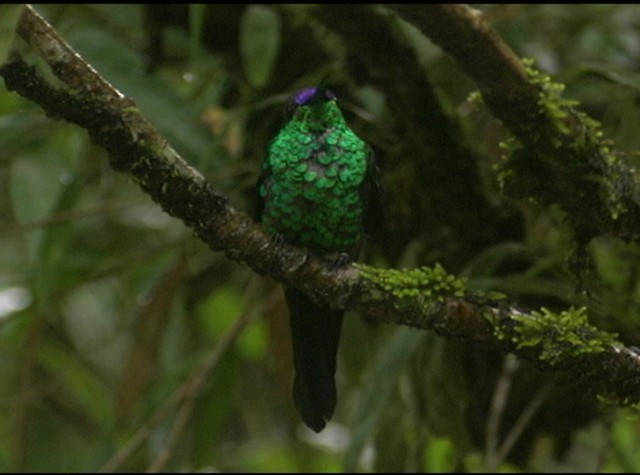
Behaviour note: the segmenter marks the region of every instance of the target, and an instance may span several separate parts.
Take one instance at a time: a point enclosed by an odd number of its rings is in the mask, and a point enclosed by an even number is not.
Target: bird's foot
[[[280,233],[273,233],[270,237],[270,244],[274,249],[275,253],[280,257],[282,253],[281,253],[280,249],[282,245],[286,242],[284,235]]]
[[[348,253],[342,252],[337,255],[333,261],[330,266],[331,271],[338,271],[342,269],[351,264],[352,260],[351,256]]]

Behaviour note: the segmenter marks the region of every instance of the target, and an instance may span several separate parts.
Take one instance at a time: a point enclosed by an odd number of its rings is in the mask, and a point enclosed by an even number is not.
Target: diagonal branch
[[[613,336],[599,331],[587,323],[584,309],[571,309],[557,315],[548,311],[528,312],[508,305],[496,298],[467,291],[463,282],[446,273],[440,266],[403,271],[378,269],[364,266],[350,266],[337,270],[324,260],[299,248],[271,240],[248,216],[238,211],[195,170],[180,157],[140,113],[133,101],[125,97],[106,81],[66,44],[53,28],[29,6],[23,14],[18,30],[21,37],[45,59],[64,87],[54,86],[45,79],[16,52],[0,68],[6,87],[39,104],[50,117],[74,123],[87,130],[92,140],[106,149],[112,167],[133,177],[144,191],[169,214],[178,218],[194,231],[195,235],[214,249],[284,283],[301,289],[320,300],[330,301],[335,306],[353,309],[382,321],[433,330],[445,336],[460,338],[515,354],[536,363],[540,368],[567,372],[587,384],[592,393],[605,393],[625,402],[640,402],[640,355],[617,342]]]
[[[584,245],[597,235],[610,233],[621,238],[631,240],[640,236],[640,204],[636,197],[640,188],[640,179],[634,169],[622,160],[611,147],[611,141],[604,139],[598,123],[576,108],[577,102],[562,98],[563,85],[552,83],[548,77],[534,69],[531,65],[521,61],[490,25],[482,12],[460,4],[387,4],[389,8],[414,25],[455,59],[459,65],[478,85],[484,100],[495,116],[499,118],[518,141],[518,145],[511,145],[503,170],[512,178],[506,189],[514,198],[531,198],[545,205],[558,203],[564,208],[579,245]]]

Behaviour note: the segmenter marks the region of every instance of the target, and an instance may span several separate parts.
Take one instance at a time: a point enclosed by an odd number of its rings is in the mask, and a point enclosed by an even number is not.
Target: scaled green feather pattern
[[[327,101],[298,107],[293,118],[283,128],[270,145],[268,156],[263,165],[266,178],[259,189],[265,204],[263,215],[263,224],[268,231],[280,233],[288,240],[322,251],[350,251],[357,243],[361,234],[363,207],[361,196],[361,188],[366,177],[369,158],[369,148],[347,125],[335,99]]]

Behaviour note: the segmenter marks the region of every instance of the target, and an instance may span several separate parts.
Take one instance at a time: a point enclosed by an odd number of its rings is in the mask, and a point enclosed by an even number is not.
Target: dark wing
[[[380,178],[380,170],[378,166],[374,151],[370,148],[367,157],[367,172],[361,190],[361,198],[363,205],[363,231],[366,236],[373,234],[375,229],[379,228],[382,224],[382,210],[382,190]]]

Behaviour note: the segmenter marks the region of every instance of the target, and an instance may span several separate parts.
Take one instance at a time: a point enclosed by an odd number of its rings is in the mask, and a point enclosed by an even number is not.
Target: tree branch
[[[64,87],[57,87],[49,83],[17,53],[13,53],[0,72],[8,88],[39,104],[50,117],[75,123],[88,131],[92,140],[106,149],[112,167],[133,177],[144,191],[169,214],[182,220],[198,237],[214,249],[286,284],[300,288],[319,300],[331,301],[332,305],[353,309],[382,321],[433,330],[445,336],[461,338],[515,354],[533,362],[542,369],[563,370],[587,384],[592,392],[607,394],[626,402],[640,401],[640,358],[636,352],[618,343],[613,337],[587,324],[584,309],[570,310],[557,315],[547,311],[527,312],[506,304],[500,299],[467,291],[463,282],[446,273],[440,266],[403,271],[378,269],[358,265],[336,270],[323,259],[290,245],[273,241],[247,216],[231,207],[227,199],[181,158],[139,112],[133,101],[125,97],[101,77],[65,43],[50,25],[30,7],[25,10],[18,29],[20,36],[45,59]]]
[[[512,133],[519,143],[511,146],[503,168],[511,178],[506,185],[507,191],[516,198],[532,198],[544,205],[558,203],[564,208],[579,245],[585,244],[595,236],[608,233],[630,240],[640,237],[640,205],[635,197],[640,189],[639,179],[634,169],[620,159],[611,147],[611,141],[603,139],[599,124],[575,108],[578,103],[561,98],[563,86],[551,83],[549,78],[521,61],[490,26],[482,12],[460,4],[432,4],[428,5],[388,4],[387,6],[415,26],[457,60],[458,64],[478,85],[487,105]]]

